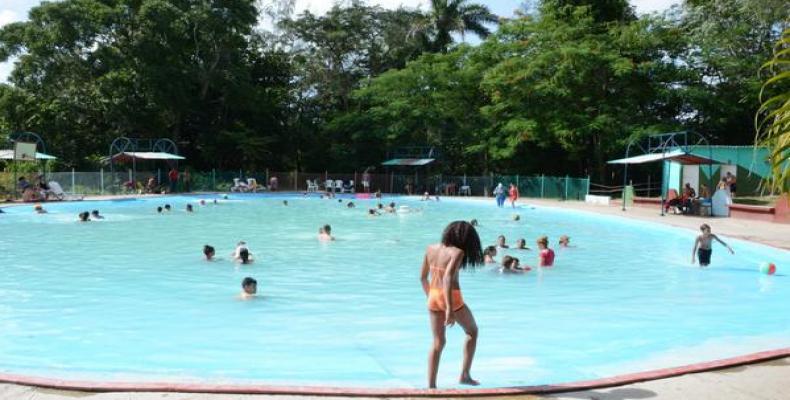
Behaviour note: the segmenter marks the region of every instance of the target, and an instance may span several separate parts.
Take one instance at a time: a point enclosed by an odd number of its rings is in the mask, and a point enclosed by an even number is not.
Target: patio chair
[[[328,192],[334,192],[334,181],[330,179],[327,179],[325,182],[325,190]]]
[[[319,186],[317,182],[318,181],[312,181],[308,179],[309,180],[306,180],[307,187],[307,191],[310,192],[316,192],[319,190]]]
[[[342,192],[345,193],[355,193],[355,189],[354,180],[350,180],[348,184],[349,185],[343,185],[342,188]]]
[[[471,196],[471,187],[468,185],[464,185],[460,187],[459,191],[459,195],[462,195]]]
[[[335,180],[335,184],[334,186],[336,190],[337,193],[342,193],[344,190],[343,180]]]
[[[243,182],[242,182],[240,178],[235,178],[233,179],[234,185],[230,188],[231,192],[247,192],[249,189],[247,183]]]
[[[60,200],[64,200],[66,197],[66,195],[61,186],[58,182],[55,181],[51,181],[46,184],[49,186],[49,191],[48,189],[47,193],[53,195],[56,199]]]

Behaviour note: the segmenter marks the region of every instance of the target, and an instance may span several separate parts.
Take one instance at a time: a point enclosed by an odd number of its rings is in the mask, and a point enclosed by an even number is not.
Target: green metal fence
[[[365,176],[359,172],[350,173],[279,171],[228,171],[213,170],[209,171],[190,171],[188,185],[184,178],[183,170],[177,188],[178,192],[229,192],[239,181],[246,182],[252,177],[262,189],[268,186],[271,178],[276,178],[279,191],[308,191],[308,182],[324,190],[331,185],[326,181],[342,181],[344,185],[352,187],[357,192],[381,190],[386,193],[421,194],[425,192],[443,195],[491,196],[495,186],[500,182],[507,188],[511,183],[516,184],[522,197],[582,200],[589,191],[589,178],[489,174],[484,176],[456,175],[382,174],[369,174]],[[76,195],[127,194],[145,192],[149,178],[154,178],[156,193],[170,191],[166,170],[142,171],[114,171],[101,170],[97,172],[66,171],[46,173],[46,181],[57,181],[66,193]],[[14,180],[19,176],[26,176],[31,183],[39,173],[16,174],[9,172],[0,172],[0,194],[9,197],[19,197]],[[367,178],[368,186],[363,185],[363,178]]]

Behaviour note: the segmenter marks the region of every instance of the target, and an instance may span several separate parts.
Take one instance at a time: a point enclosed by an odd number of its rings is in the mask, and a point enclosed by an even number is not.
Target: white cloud
[[[2,9],[0,12],[0,26],[3,26],[9,23],[21,20],[20,14],[15,11],[8,9]]]

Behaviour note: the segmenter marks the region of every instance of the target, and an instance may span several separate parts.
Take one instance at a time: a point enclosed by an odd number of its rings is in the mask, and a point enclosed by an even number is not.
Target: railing
[[[590,190],[589,178],[489,174],[485,176],[453,175],[388,174],[332,173],[326,171],[322,173],[265,171],[190,171],[188,183],[182,170],[176,192],[208,191],[229,192],[234,185],[234,179],[245,181],[253,177],[261,187],[269,186],[272,178],[276,177],[279,191],[308,191],[307,182],[317,183],[320,190],[326,190],[326,180],[341,180],[346,185],[352,185],[354,192],[377,191],[388,193],[421,194],[425,192],[444,195],[492,196],[493,187],[502,182],[506,190],[511,183],[516,184],[522,197],[569,199],[583,200]],[[152,176],[156,183],[154,192],[169,192],[168,171],[162,169],[153,171],[116,171],[112,173],[106,170],[95,172],[47,172],[46,181],[57,181],[66,193],[74,195],[92,195],[138,193],[146,191],[147,182]],[[0,195],[18,197],[13,173],[0,171]],[[37,173],[16,174],[20,176],[25,175],[31,182]],[[363,178],[367,178],[368,186],[363,185]]]
[[[623,186],[609,186],[595,183],[591,183],[590,186],[589,194],[610,196],[614,198],[621,198],[624,188]],[[641,197],[647,197],[660,196],[661,192],[660,185],[657,185],[648,181],[644,183],[633,183],[630,185],[634,187],[635,195]]]

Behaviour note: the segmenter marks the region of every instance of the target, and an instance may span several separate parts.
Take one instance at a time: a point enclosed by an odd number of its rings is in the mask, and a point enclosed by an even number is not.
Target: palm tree
[[[769,188],[779,193],[790,193],[790,29],[786,29],[774,49],[774,57],[763,65],[760,70],[768,75],[760,92],[761,105],[755,117],[757,136],[756,144],[768,146],[770,150],[768,161],[771,165],[771,176],[768,180]]]
[[[471,32],[483,38],[487,37],[491,32],[484,24],[498,22],[498,17],[485,6],[480,4],[470,3],[466,0],[431,0],[431,10],[420,19],[412,29],[412,35],[422,42],[425,49],[432,52],[440,52],[445,53],[452,42],[452,33],[458,33],[463,37],[467,32]]]

